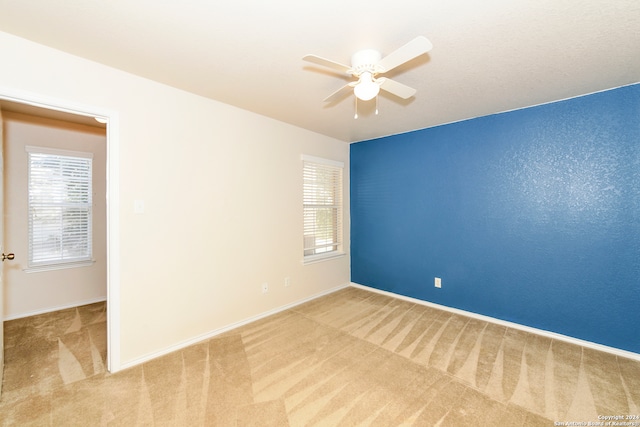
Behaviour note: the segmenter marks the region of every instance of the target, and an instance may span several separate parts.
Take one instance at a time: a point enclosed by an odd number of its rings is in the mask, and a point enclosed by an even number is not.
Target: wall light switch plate
[[[145,210],[144,200],[135,200],[134,203],[134,213],[137,214],[143,214]]]
[[[442,287],[441,282],[441,278],[435,277],[434,284],[436,288],[440,288]]]

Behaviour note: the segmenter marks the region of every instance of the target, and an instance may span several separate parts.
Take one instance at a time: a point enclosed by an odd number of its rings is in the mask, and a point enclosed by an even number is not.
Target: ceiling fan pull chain
[[[354,119],[358,119],[357,106],[358,108],[358,99],[357,97],[353,97],[355,98],[355,112]]]
[[[376,102],[375,115],[378,115],[378,100],[379,96],[377,94],[376,97]]]

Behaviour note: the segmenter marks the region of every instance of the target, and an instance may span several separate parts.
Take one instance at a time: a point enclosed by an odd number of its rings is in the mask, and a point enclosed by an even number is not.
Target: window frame
[[[95,262],[93,256],[93,153],[60,149],[47,147],[26,146],[27,158],[27,171],[28,175],[27,182],[27,221],[28,227],[27,238],[28,251],[27,272],[79,267],[91,265]],[[86,221],[82,221],[82,233],[79,239],[85,239],[86,245],[85,251],[79,256],[73,256],[65,255],[61,249],[60,256],[47,259],[34,259],[34,230],[33,213],[34,205],[61,210],[61,219],[65,210],[81,210],[81,214],[86,216]],[[34,173],[38,173],[33,167],[32,158],[34,156],[49,156],[53,160],[59,161],[62,167],[70,167],[69,164],[65,165],[63,158],[69,158],[68,163],[81,163],[88,160],[86,173],[79,182],[83,185],[81,195],[87,201],[75,202],[62,201],[47,203],[35,203],[32,195],[34,191],[32,180]],[[63,232],[64,228],[62,224],[59,231],[60,241],[64,241]],[[60,178],[56,183],[64,183],[66,179]],[[64,191],[58,194],[63,195]],[[61,248],[64,243],[60,243]]]
[[[308,264],[344,256],[343,245],[344,232],[343,228],[344,220],[344,166],[343,162],[302,154],[301,154],[303,182],[302,196],[303,200],[303,246],[302,250],[303,256],[302,264]],[[330,215],[335,218],[329,230],[333,234],[332,240],[320,246],[315,245],[317,234],[309,235],[310,230],[308,220],[309,210],[319,211],[328,209],[335,210],[335,214]],[[323,169],[337,173],[337,180],[332,178],[333,184],[324,190],[332,193],[333,204],[319,203],[317,194],[310,194],[312,190],[309,186],[308,177],[311,168]],[[314,237],[314,246],[309,248],[308,237]],[[316,187],[320,182],[316,181],[311,184]],[[310,199],[314,199],[316,203],[309,203]],[[331,249],[318,252],[318,250],[330,248]],[[324,231],[317,230],[314,225],[314,231]],[[313,254],[308,252],[314,250]]]

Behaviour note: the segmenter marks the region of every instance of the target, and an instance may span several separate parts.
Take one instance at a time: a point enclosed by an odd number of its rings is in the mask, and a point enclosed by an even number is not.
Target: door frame
[[[106,167],[107,241],[107,366],[108,372],[115,373],[121,369],[120,354],[120,258],[119,187],[119,115],[117,111],[98,106],[83,105],[64,99],[54,98],[29,92],[4,87],[0,87],[0,99],[12,102],[20,103],[42,108],[84,116],[103,118],[107,120],[106,129],[106,137],[107,163]]]

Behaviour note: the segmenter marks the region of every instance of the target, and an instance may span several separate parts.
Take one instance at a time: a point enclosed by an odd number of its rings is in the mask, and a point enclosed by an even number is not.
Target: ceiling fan
[[[351,66],[346,65],[314,55],[305,55],[303,60],[327,67],[352,76],[358,79],[345,85],[324,99],[325,102],[333,101],[339,98],[352,89],[357,99],[367,101],[376,97],[381,89],[403,99],[408,99],[416,93],[415,89],[385,77],[378,77],[378,75],[386,73],[399,66],[431,50],[433,45],[425,36],[419,36],[383,58],[378,50],[366,49],[356,52],[351,59]]]

